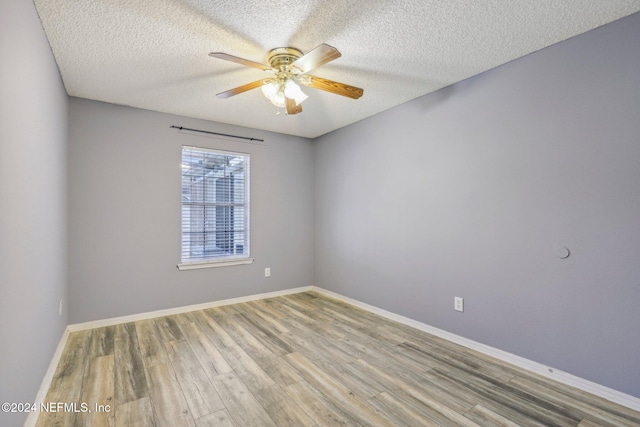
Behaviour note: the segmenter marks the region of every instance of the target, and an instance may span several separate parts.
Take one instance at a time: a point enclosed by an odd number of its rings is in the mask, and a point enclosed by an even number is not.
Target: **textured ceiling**
[[[332,0],[237,0],[34,0],[69,95],[185,116],[308,137],[316,137],[497,66],[640,10],[640,0]],[[276,47],[291,46],[307,52],[323,42],[339,49],[343,56],[313,71],[314,75],[364,88],[364,97],[354,100],[310,88],[302,88],[309,96],[300,115],[276,115],[276,109],[257,89],[226,99],[217,99],[214,94],[263,78],[265,74],[260,70],[209,57],[208,52],[220,51],[261,63],[267,63],[266,51]]]

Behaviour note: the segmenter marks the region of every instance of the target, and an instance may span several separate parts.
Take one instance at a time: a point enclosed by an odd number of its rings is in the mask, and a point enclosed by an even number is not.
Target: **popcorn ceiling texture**
[[[34,0],[69,95],[145,109],[312,138],[342,127],[576,35],[639,11],[640,0],[402,0],[354,0],[350,1],[276,0],[213,1],[209,0]],[[342,53],[342,57],[315,70],[311,74],[364,88],[364,96],[357,101],[310,88],[302,88],[310,97],[303,103],[304,113],[293,116],[275,115],[277,109],[256,89],[228,99],[217,99],[214,94],[263,78],[265,74],[259,70],[209,57],[208,52],[219,51],[267,64],[267,51],[275,47],[291,46],[307,52],[322,43],[332,45]]]

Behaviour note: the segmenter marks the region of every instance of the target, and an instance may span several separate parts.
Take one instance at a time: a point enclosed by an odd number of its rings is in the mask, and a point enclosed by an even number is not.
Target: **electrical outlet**
[[[59,316],[62,316],[62,309],[63,301],[64,300],[60,299],[59,304]]]
[[[457,311],[463,312],[464,310],[464,299],[460,297],[454,297],[454,309]]]
[[[265,268],[265,277],[270,277],[271,275],[271,273],[270,268]]]

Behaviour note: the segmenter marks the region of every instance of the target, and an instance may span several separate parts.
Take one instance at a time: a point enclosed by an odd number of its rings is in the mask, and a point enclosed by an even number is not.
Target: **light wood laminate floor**
[[[71,333],[47,396],[47,402],[77,402],[76,410],[40,413],[37,426],[199,426],[407,426],[640,426],[640,413],[527,372],[455,344],[332,299],[309,292]],[[109,405],[110,411],[97,412],[95,405]]]

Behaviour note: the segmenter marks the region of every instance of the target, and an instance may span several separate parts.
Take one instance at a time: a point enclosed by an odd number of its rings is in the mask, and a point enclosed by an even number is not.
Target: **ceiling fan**
[[[261,86],[263,94],[275,105],[279,108],[286,108],[286,113],[292,115],[302,112],[301,104],[308,96],[304,94],[297,83],[354,99],[361,98],[364,89],[306,74],[323,65],[340,57],[341,53],[335,48],[326,44],[322,44],[305,54],[298,49],[290,47],[283,47],[270,50],[268,54],[268,61],[270,65],[266,65],[220,52],[211,52],[210,56],[262,70],[274,76],[246,84],[217,94],[217,98],[227,98]]]

